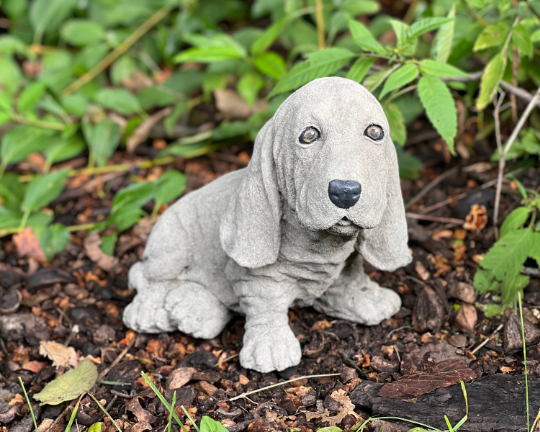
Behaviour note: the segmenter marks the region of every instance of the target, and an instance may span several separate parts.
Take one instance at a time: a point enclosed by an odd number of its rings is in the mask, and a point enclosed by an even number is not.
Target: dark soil
[[[512,309],[502,317],[487,319],[480,309],[492,301],[489,294],[479,296],[470,288],[479,257],[486,252],[495,240],[491,223],[494,189],[480,186],[496,177],[496,167],[484,165],[489,156],[482,153],[482,143],[476,143],[476,156],[464,161],[447,163],[440,141],[435,138],[416,145],[413,152],[423,159],[425,166],[418,181],[403,180],[402,187],[406,202],[416,196],[428,183],[454,167],[459,168],[408,210],[419,215],[424,208],[464,193],[466,197],[429,213],[433,221],[409,219],[410,244],[414,257],[412,264],[393,273],[381,272],[367,265],[368,274],[381,285],[398,291],[404,306],[395,317],[371,328],[331,318],[310,309],[290,310],[290,324],[303,348],[303,359],[296,371],[262,374],[242,368],[238,362],[244,323],[241,316],[232,321],[220,337],[209,341],[194,339],[183,334],[135,335],[121,321],[122,311],[135,294],[127,286],[127,270],[140,259],[151,224],[146,220],[119,237],[115,253],[120,263],[109,273],[88,258],[84,245],[86,232],[73,233],[69,246],[49,264],[40,264],[34,258],[20,257],[11,238],[3,238],[0,256],[1,314],[9,323],[20,322],[16,329],[3,325],[0,342],[0,431],[32,431],[33,423],[18,380],[21,376],[30,397],[64,371],[39,354],[39,340],[52,340],[74,347],[80,356],[91,356],[103,372],[131,342],[130,349],[102,380],[127,384],[119,385],[99,383],[92,391],[124,431],[165,430],[169,413],[140,376],[144,370],[171,401],[174,392],[166,386],[167,379],[176,368],[194,368],[189,381],[177,390],[176,414],[187,421],[182,404],[198,422],[205,414],[224,423],[230,431],[313,430],[335,423],[344,430],[377,413],[350,405],[349,394],[364,380],[388,384],[400,377],[424,371],[433,364],[446,359],[461,359],[479,377],[494,374],[523,375],[523,356],[518,332],[496,328],[511,319]],[[79,192],[90,177],[81,175],[70,180],[68,188],[58,200],[58,220],[67,225],[103,220],[109,211],[113,192],[130,183],[131,176],[154,177],[169,166],[126,172],[86,193]],[[188,174],[190,191],[227,172],[244,166],[251,149],[248,145],[224,150],[216,155],[189,160],[178,159],[173,165]],[[105,432],[116,430],[89,396],[84,397],[76,418],[79,432],[102,420]],[[52,430],[63,431],[71,412],[67,405],[34,407],[38,423],[44,430],[63,414]],[[532,278],[525,294],[525,316],[533,332],[538,324],[539,279]],[[529,337],[527,351],[529,374],[533,377],[540,375],[540,346],[536,337]],[[502,218],[520,203],[511,183],[505,183],[501,208]],[[331,376],[299,380],[230,401],[235,397],[294,377],[335,373]],[[532,168],[521,171],[520,180],[529,188],[538,189],[540,181],[537,171]],[[486,206],[488,225],[483,227],[483,214],[470,211],[472,203]],[[124,154],[117,152],[115,164],[131,159]],[[469,230],[453,219],[462,219],[470,218]],[[491,338],[481,349],[472,351],[487,338]],[[404,418],[408,412],[395,412]]]

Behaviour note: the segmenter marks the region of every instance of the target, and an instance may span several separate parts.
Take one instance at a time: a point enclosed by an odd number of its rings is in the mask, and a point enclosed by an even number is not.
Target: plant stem
[[[94,223],[90,223],[70,226],[66,227],[69,232],[74,232],[86,230],[94,228],[98,223]],[[8,235],[17,234],[24,230],[24,227],[20,227],[16,228],[12,228],[0,229],[0,238]]]
[[[36,432],[40,431],[39,430],[35,416],[28,396],[23,382],[21,378],[22,377],[19,377],[19,381],[22,388],[27,402],[29,407],[30,411],[35,427]]]
[[[325,49],[325,32],[324,25],[323,4],[323,0],[315,0],[316,6],[316,22],[318,41],[318,46],[319,50]]]
[[[527,431],[530,431],[529,410],[529,403],[528,380],[527,364],[526,355],[526,349],[525,334],[523,316],[522,305],[521,294],[522,293],[518,292],[518,302],[520,314],[521,327],[523,347],[524,367],[525,377],[526,399],[527,421]]]
[[[12,113],[12,119],[18,123],[29,125],[46,129],[50,129],[60,131],[66,130],[66,125],[58,123],[50,122],[37,119],[36,120],[27,118],[15,113]]]
[[[119,432],[123,432],[121,430],[109,413],[107,411],[95,397],[95,396],[90,393],[87,394],[95,401],[98,406],[105,414],[111,421]]]
[[[123,54],[137,41],[155,25],[171,12],[172,8],[171,6],[165,6],[154,14],[138,28],[127,38],[104,58],[94,67],[89,71],[75,81],[62,91],[62,95],[67,95],[76,91],[81,87],[91,81],[118,58]]]

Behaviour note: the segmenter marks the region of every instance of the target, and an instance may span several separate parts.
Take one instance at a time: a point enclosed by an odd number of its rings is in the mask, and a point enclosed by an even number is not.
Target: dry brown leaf
[[[480,231],[486,226],[488,221],[487,210],[484,205],[473,204],[469,213],[466,217],[465,222],[463,226],[466,230],[475,231]]]
[[[450,359],[444,360],[435,364],[426,372],[402,377],[395,381],[384,385],[377,394],[379,397],[396,398],[411,396],[417,396],[429,393],[439,388],[447,387],[451,385],[459,383],[461,381],[469,382],[476,378],[476,374],[461,360]]]
[[[169,376],[166,382],[166,388],[170,390],[178,389],[182,387],[190,381],[197,370],[191,367],[180,367],[180,368],[173,370]]]
[[[138,422],[143,423],[147,423],[151,421],[153,417],[150,412],[142,408],[139,401],[139,397],[132,398],[127,404],[127,410],[131,411],[137,418]]]
[[[133,153],[138,146],[142,143],[147,140],[153,127],[154,126],[163,119],[168,116],[172,113],[173,109],[172,107],[167,107],[157,112],[146,119],[140,123],[127,140],[126,144],[126,148],[129,153]]]
[[[329,416],[329,411],[325,408],[324,413],[316,412],[305,412],[307,421],[310,421],[314,418],[320,418],[324,422],[328,422],[328,426],[334,426],[342,422],[344,418],[348,415],[358,418],[358,415],[354,411],[355,407],[353,403],[351,402],[349,397],[343,389],[341,389],[333,392],[330,396],[333,400],[339,403],[340,407],[338,410],[338,414],[334,416]]]
[[[152,229],[156,222],[153,218],[145,217],[138,222],[133,228],[133,234],[137,237],[143,242],[146,242],[149,236]]]
[[[41,262],[46,262],[46,259],[38,239],[31,227],[27,227],[19,233],[13,236],[13,241],[15,244],[20,258],[26,256],[33,257]]]
[[[151,87],[154,83],[151,77],[150,77],[139,70],[136,70],[134,73],[126,77],[121,80],[121,85],[128,90],[132,92],[137,92],[146,87]]]
[[[415,269],[420,278],[425,281],[429,279],[430,278],[430,274],[426,269],[422,262],[420,261],[416,261],[415,264]]]
[[[48,357],[49,359],[53,361],[53,366],[57,368],[61,367],[65,367],[69,366],[75,368],[78,364],[78,357],[76,352],[74,348],[63,345],[53,341],[40,341],[40,349],[39,351],[40,355]]]
[[[108,255],[103,252],[100,248],[102,242],[98,232],[94,231],[84,239],[84,246],[87,256],[101,268],[106,271],[111,271],[118,263],[118,259],[114,257]]]
[[[219,89],[214,91],[214,95],[217,108],[225,120],[243,120],[247,118],[252,114],[267,109],[268,103],[264,101],[257,100],[252,108],[247,103],[236,91],[228,89]]]
[[[23,362],[22,369],[28,370],[34,373],[38,373],[40,371],[46,366],[46,362],[40,362],[35,360],[33,361],[28,361],[24,363]]]
[[[475,327],[478,319],[477,312],[475,306],[468,304],[462,304],[457,312],[455,320],[460,330],[465,331],[471,334],[475,334]]]

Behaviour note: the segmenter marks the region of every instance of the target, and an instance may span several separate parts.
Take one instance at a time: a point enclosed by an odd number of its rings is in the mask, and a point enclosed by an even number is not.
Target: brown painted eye
[[[302,132],[299,138],[299,141],[304,144],[310,144],[320,138],[320,133],[317,129],[313,127],[309,127]]]
[[[366,136],[372,139],[372,140],[379,141],[384,137],[384,133],[382,128],[380,126],[376,125],[370,125],[365,129],[364,134]]]

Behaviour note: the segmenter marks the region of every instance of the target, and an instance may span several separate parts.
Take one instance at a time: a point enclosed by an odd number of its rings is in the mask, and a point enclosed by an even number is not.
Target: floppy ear
[[[391,141],[387,151],[388,171],[387,198],[387,205],[381,223],[375,228],[363,231],[359,239],[358,250],[369,263],[380,270],[391,271],[410,263],[412,259],[408,249],[408,236],[406,218],[399,177],[399,170],[396,151]]]
[[[281,207],[280,195],[278,190],[276,170],[273,155],[273,143],[274,139],[273,120],[269,120],[259,132],[255,141],[254,153],[238,190],[233,196],[221,223],[220,230],[220,237],[222,248],[233,260],[243,267],[254,268],[261,267],[275,262],[279,252],[281,232],[280,233]]]

